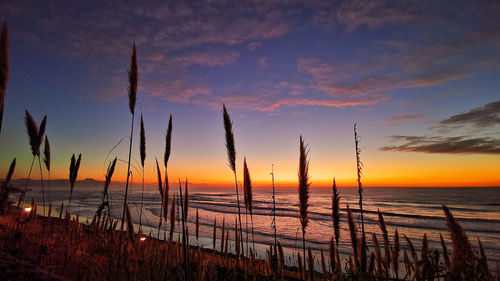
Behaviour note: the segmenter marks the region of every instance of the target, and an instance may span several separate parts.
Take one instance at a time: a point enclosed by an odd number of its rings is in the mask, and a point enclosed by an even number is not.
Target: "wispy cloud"
[[[247,49],[250,51],[255,51],[261,44],[261,42],[251,42],[247,45]]]
[[[460,126],[469,125],[483,128],[486,127],[498,125],[500,124],[500,100],[493,102],[489,103],[481,107],[475,108],[465,113],[454,115],[437,123],[440,125],[445,126]]]
[[[267,57],[263,57],[258,60],[257,63],[258,64],[260,68],[265,69],[269,67],[267,66],[269,66],[267,61],[268,57],[266,56]]]
[[[227,51],[217,51],[197,52],[180,55],[174,57],[173,60],[174,63],[179,63],[188,66],[192,64],[195,64],[203,66],[222,66],[231,64],[235,62],[241,56],[238,52],[233,50]]]
[[[393,136],[391,137],[394,141],[405,142],[400,145],[388,146],[380,148],[380,150],[385,151],[415,152],[434,153],[459,154],[500,154],[500,140],[486,137],[480,137],[472,138],[467,136],[447,137],[434,136],[432,137],[408,136]]]
[[[475,137],[468,135],[448,136],[444,135],[436,136],[390,136],[391,140],[395,142],[402,142],[402,144],[383,147],[379,150],[386,151],[415,152],[436,153],[465,154],[500,154],[500,139],[489,131],[485,131],[490,133],[490,136],[479,136]],[[500,124],[500,101],[495,101],[480,107],[472,109],[466,113],[454,115],[438,122],[438,128],[443,128],[453,127],[453,130],[448,130],[444,133],[451,133],[456,132],[458,128],[468,125],[478,128],[486,129],[488,127],[495,126]],[[395,116],[383,119],[389,121],[403,119],[414,119],[413,115]],[[429,129],[434,129],[434,126]]]
[[[396,115],[388,117],[384,119],[380,120],[380,122],[395,125],[399,124],[400,122],[412,120],[421,119],[422,117],[422,115],[418,114],[409,114],[405,115]]]
[[[413,2],[413,5],[407,1],[393,1],[387,0],[377,1],[355,0],[344,1],[337,12],[336,17],[339,22],[345,24],[347,31],[352,31],[362,26],[366,26],[372,29],[380,27],[389,24],[404,24],[415,18],[418,14],[418,10],[420,6]]]

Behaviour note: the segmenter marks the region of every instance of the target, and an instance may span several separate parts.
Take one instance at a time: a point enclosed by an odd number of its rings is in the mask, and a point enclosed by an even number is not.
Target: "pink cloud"
[[[267,61],[267,57],[263,57],[261,58],[257,61],[257,65],[258,64],[260,68],[265,69],[269,67],[267,66],[269,66]]]
[[[188,65],[195,64],[205,66],[222,66],[231,64],[235,62],[241,56],[238,52],[233,50],[228,52],[227,51],[213,52],[204,52],[190,53],[174,57],[173,60],[176,63],[186,64]]]
[[[247,49],[250,51],[255,51],[261,44],[261,42],[251,42],[247,45]]]
[[[380,122],[389,124],[394,125],[396,125],[400,123],[401,122],[412,120],[420,119],[424,117],[423,116],[419,114],[407,114],[403,115],[396,115],[388,117],[384,119],[380,120]]]

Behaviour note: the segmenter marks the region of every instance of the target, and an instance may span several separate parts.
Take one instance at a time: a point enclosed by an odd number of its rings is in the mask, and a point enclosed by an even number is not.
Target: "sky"
[[[67,178],[71,154],[83,153],[79,178],[104,179],[107,163],[116,156],[120,159],[113,180],[125,181],[131,119],[128,103],[128,70],[133,43],[136,43],[139,77],[132,154],[132,179],[137,183],[142,181],[138,144],[140,113],[144,118],[146,134],[145,183],[156,183],[155,156],[162,164],[169,114],[173,116],[172,150],[168,170],[170,180],[188,178],[193,184],[203,186],[231,186],[234,178],[227,162],[221,110],[224,102],[232,119],[236,145],[238,178],[242,179],[242,161],[246,157],[254,185],[270,186],[272,164],[278,186],[297,186],[299,136],[303,136],[309,148],[310,176],[313,187],[330,186],[334,176],[340,186],[356,186],[356,167],[353,126],[357,123],[362,161],[364,165],[362,182],[366,186],[500,186],[500,8],[499,1],[442,1],[376,0],[327,1],[269,0],[239,1],[210,0],[192,1],[50,1],[0,1],[0,20],[8,23],[10,46],[10,71],[0,143],[0,177],[4,176],[13,157],[17,157],[15,178],[27,177],[32,158],[24,122],[25,109],[39,122],[47,114],[47,135],[51,143],[52,157],[51,178]],[[39,168],[35,161],[33,176],[39,178]]]

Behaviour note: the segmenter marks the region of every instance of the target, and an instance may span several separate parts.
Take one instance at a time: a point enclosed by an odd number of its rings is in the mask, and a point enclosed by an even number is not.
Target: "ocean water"
[[[402,251],[409,246],[403,238],[402,233],[411,239],[416,248],[420,249],[423,235],[427,234],[429,246],[441,249],[439,234],[442,234],[448,245],[448,251],[452,249],[441,204],[448,206],[467,234],[472,245],[478,249],[477,238],[481,241],[492,266],[500,261],[500,187],[478,188],[376,188],[366,187],[363,194],[364,219],[368,245],[371,249],[371,232],[376,233],[381,244],[382,238],[377,219],[377,209],[383,213],[392,244],[394,231],[398,229]],[[212,248],[212,241],[214,220],[217,219],[217,236],[220,240],[222,221],[230,233],[230,249],[234,252],[234,227],[237,214],[236,196],[234,188],[189,188],[189,201],[188,224],[190,236],[190,244]],[[289,264],[294,264],[297,251],[302,250],[300,223],[298,217],[298,196],[296,188],[276,188],[276,223],[278,239],[283,247]],[[310,188],[309,215],[310,221],[306,231],[306,244],[316,255],[321,249],[328,252],[328,242],[333,234],[331,211],[331,188]],[[273,243],[272,212],[272,190],[268,188],[253,188],[253,214],[254,236],[257,255],[265,258],[265,250]],[[341,238],[339,249],[342,256],[352,254],[345,208],[348,204],[359,223],[358,200],[359,200],[357,188],[339,188],[341,199]],[[72,214],[79,214],[82,221],[93,216],[102,199],[102,187],[88,188],[80,188],[76,186],[73,193]],[[157,236],[161,201],[157,189],[148,187],[144,194],[142,223],[144,233]],[[109,192],[111,215],[121,219],[124,188],[111,188]],[[134,187],[129,192],[129,204],[134,222],[138,227],[141,192],[141,188]],[[51,195],[56,215],[62,202],[67,202],[69,195],[69,187],[53,187]],[[33,198],[41,205],[41,194],[37,188],[27,194],[27,202]],[[200,236],[198,240],[194,237],[196,208],[199,212],[200,228]],[[166,224],[163,222],[159,237],[164,238]],[[178,187],[170,187],[170,196],[178,192]],[[246,219],[242,210],[242,224],[245,230]],[[178,227],[173,238],[178,239]],[[220,250],[220,243],[218,239],[216,248]],[[240,190],[240,199],[242,203],[242,194]],[[251,224],[250,215],[247,223]],[[246,232],[243,237],[246,243]],[[252,241],[250,232],[250,247]],[[245,206],[241,203],[243,211]]]

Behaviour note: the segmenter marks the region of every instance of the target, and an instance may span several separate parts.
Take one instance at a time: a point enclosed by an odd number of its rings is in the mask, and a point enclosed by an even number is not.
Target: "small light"
[[[26,207],[28,208],[24,208],[24,211],[28,213],[31,212],[32,208],[30,207]]]
[[[140,239],[139,237],[140,241],[145,241],[146,239],[146,237],[140,237]]]

